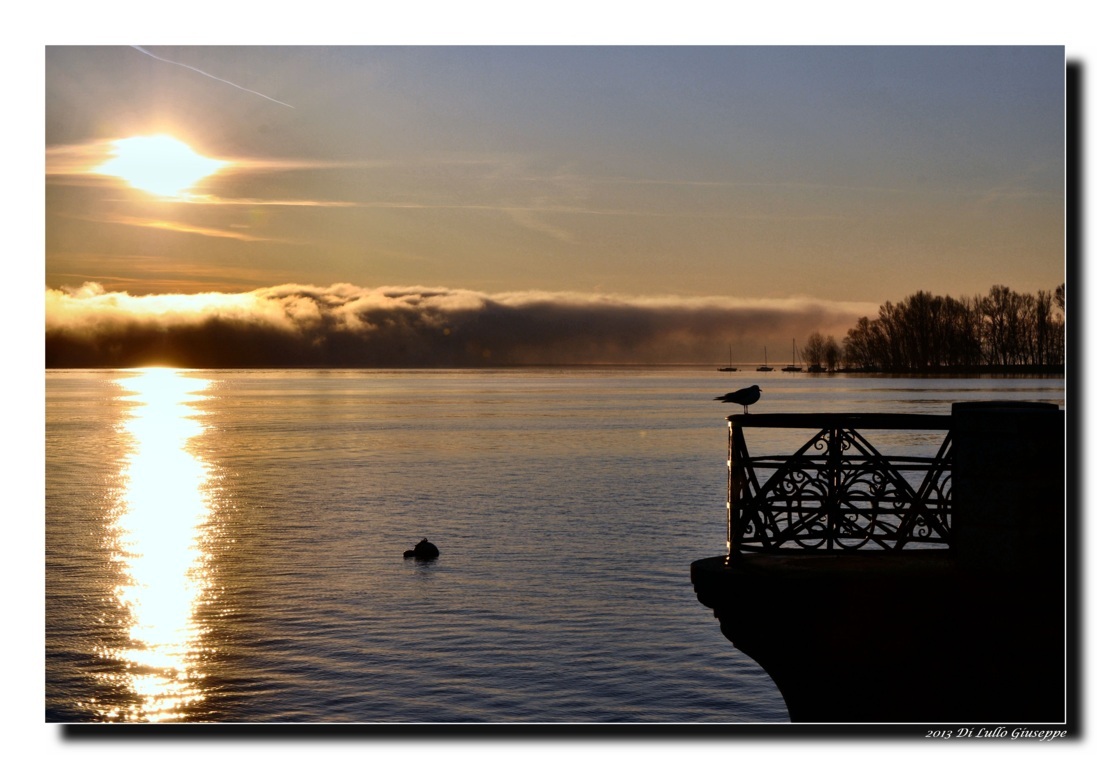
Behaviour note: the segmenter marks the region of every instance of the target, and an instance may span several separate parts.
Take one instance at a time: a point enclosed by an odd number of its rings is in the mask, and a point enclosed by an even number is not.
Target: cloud
[[[87,220],[131,226],[158,229],[175,232],[221,238],[234,239],[246,242],[291,242],[284,239],[260,237],[246,233],[209,227],[204,227],[161,219],[154,219],[116,215],[108,215],[100,217],[81,217]]]
[[[112,174],[104,173],[100,168],[116,156],[116,142],[129,137],[117,137],[106,139],[90,139],[81,143],[47,146],[45,152],[45,171],[47,184],[78,184],[119,185],[118,181]],[[317,159],[271,158],[223,156],[214,159],[223,164],[219,172],[222,177],[237,174],[254,175],[319,170],[367,169],[390,167],[393,163],[372,160],[336,161]],[[315,201],[296,201],[274,202],[292,205],[315,204]],[[252,205],[261,201],[242,201]],[[213,198],[212,202],[226,202]]]
[[[518,365],[716,363],[730,344],[753,355],[766,344],[818,331],[840,337],[859,317],[874,310],[871,305],[825,302],[808,299],[743,301],[726,298],[638,297],[602,294],[526,292],[491,294],[468,290],[419,286],[366,288],[342,283],[327,287],[287,284],[241,293],[131,295],[126,292],[108,292],[93,282],[77,289],[46,290],[46,361],[48,367],[124,367],[159,364],[198,368],[253,367],[466,367]]]
[[[112,158],[112,140],[94,140],[81,144],[47,146],[45,156],[45,171],[48,182],[54,177],[78,177],[91,175],[100,176],[94,169],[102,165]]]

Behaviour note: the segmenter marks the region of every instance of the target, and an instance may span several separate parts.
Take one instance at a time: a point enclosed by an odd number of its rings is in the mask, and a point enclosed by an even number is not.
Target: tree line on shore
[[[1065,287],[1062,283],[1051,292],[1042,290],[1034,294],[1020,293],[997,284],[984,296],[956,299],[920,291],[895,304],[888,301],[879,307],[878,318],[861,317],[840,344],[834,337],[813,333],[801,349],[801,357],[809,369],[899,372],[920,372],[942,370],[1027,367],[1036,368],[1063,368],[1065,339]]]

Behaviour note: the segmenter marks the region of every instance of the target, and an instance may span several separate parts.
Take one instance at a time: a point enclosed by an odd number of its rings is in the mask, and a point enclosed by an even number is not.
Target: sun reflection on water
[[[203,676],[195,665],[203,649],[203,633],[195,618],[197,608],[210,584],[206,569],[205,524],[211,514],[205,494],[207,467],[189,451],[188,441],[205,430],[197,418],[197,406],[211,382],[187,376],[175,369],[153,368],[119,379],[116,383],[129,393],[124,399],[135,403],[124,426],[134,445],[124,472],[122,502],[112,530],[123,577],[114,594],[128,617],[127,642],[107,654],[124,665],[123,679],[115,682],[127,688],[131,705],[124,711],[114,707],[100,714],[106,719],[152,722],[177,721],[204,699]]]

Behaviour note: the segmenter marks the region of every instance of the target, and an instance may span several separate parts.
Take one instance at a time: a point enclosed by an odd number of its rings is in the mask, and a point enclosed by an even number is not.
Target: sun
[[[113,142],[112,158],[97,168],[96,173],[114,176],[122,179],[134,188],[162,197],[179,197],[203,178],[216,172],[228,163],[196,154],[187,144],[168,136],[159,135],[121,139]]]

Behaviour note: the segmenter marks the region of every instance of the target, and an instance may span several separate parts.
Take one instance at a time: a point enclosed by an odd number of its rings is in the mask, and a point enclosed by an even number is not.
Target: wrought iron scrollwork
[[[934,458],[883,456],[851,425],[835,424],[822,428],[791,456],[757,458],[749,455],[740,426],[734,423],[730,454],[730,546],[751,550],[790,548],[807,549],[900,549],[912,544],[947,546],[951,529],[951,439],[947,435]]]

